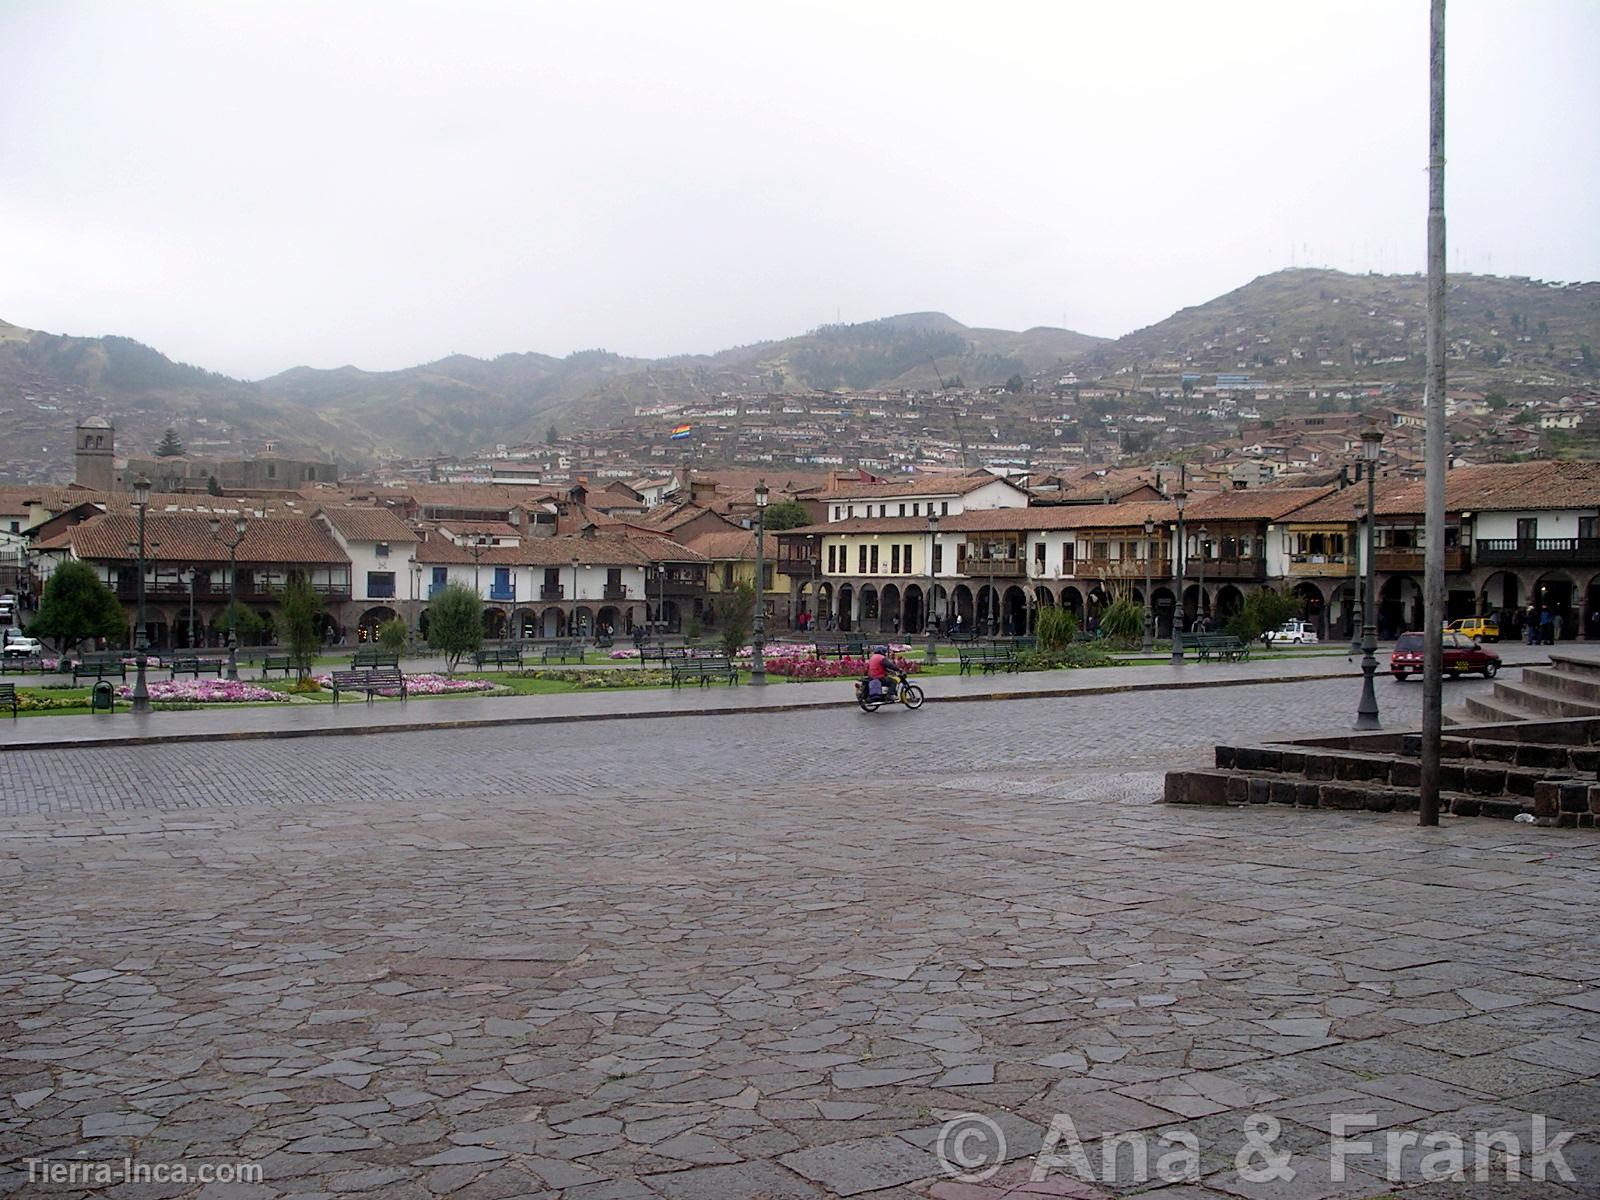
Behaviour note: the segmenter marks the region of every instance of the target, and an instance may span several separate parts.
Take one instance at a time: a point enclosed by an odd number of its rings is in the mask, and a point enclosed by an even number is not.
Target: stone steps
[[[1600,784],[1594,781],[1600,762],[1600,713],[1531,720],[1525,711],[1505,718],[1509,704],[1497,697],[1480,705],[1501,720],[1449,730],[1441,740],[1441,808],[1455,815],[1510,818],[1526,813],[1541,824],[1593,827],[1600,815]],[[1165,800],[1176,804],[1233,806],[1265,804],[1378,812],[1413,811],[1419,806],[1421,737],[1417,733],[1380,731],[1306,738],[1292,742],[1215,747],[1214,767],[1170,772],[1166,779]]]
[[[1447,714],[1452,724],[1487,721],[1492,722],[1600,715],[1600,659],[1570,653],[1552,652],[1549,665],[1523,666],[1520,681],[1513,682],[1502,677],[1496,680],[1490,697],[1468,697],[1463,705]]]

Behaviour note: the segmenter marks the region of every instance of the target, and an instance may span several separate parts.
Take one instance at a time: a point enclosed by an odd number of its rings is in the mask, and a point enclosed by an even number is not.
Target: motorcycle
[[[856,700],[863,712],[875,712],[881,705],[899,703],[912,710],[920,708],[924,701],[924,694],[922,689],[908,680],[904,673],[895,675],[893,695],[889,693],[886,686],[873,694],[868,678],[856,681]]]

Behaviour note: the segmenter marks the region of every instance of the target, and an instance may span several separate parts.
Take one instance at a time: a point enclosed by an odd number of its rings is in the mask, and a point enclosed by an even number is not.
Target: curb
[[[499,718],[494,717],[317,728],[159,734],[136,734],[112,738],[59,738],[0,745],[0,754],[27,751],[107,748],[215,741],[238,741],[353,736],[485,728],[648,719],[685,719],[749,714],[758,715],[853,707],[853,702],[834,699],[748,707],[729,705],[691,710],[537,715]],[[1187,680],[1164,683],[1130,683],[1085,687],[927,697],[926,704],[949,704],[1091,697],[1145,691],[1169,691],[1280,684],[1360,677],[1360,671],[1334,672],[1239,679]]]

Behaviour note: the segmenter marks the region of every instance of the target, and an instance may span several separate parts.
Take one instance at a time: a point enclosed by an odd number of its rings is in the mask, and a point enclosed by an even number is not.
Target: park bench
[[[113,675],[120,679],[127,680],[127,667],[120,653],[113,655],[87,655],[72,664],[72,679],[75,684],[84,678],[93,678],[97,680]],[[147,658],[147,666],[155,660]]]
[[[398,652],[373,647],[356,649],[352,658],[352,668],[389,667],[398,668],[400,656]]]
[[[273,654],[269,653],[263,655],[262,666],[262,675],[265,679],[273,670],[281,670],[286,678],[295,668],[292,656],[288,654]]]
[[[602,633],[595,636],[594,641],[595,646],[599,649],[609,649],[615,645],[613,635]]]
[[[9,673],[24,674],[42,673],[43,669],[43,659],[38,656],[19,656],[0,657],[0,675]]]
[[[498,667],[514,665],[522,666],[523,652],[520,645],[508,645],[506,646],[483,648],[473,653],[473,661],[480,670],[491,664]]]
[[[405,677],[397,666],[380,666],[371,668],[334,671],[331,676],[332,702],[337,705],[341,691],[364,691],[369,704],[375,695],[396,692],[404,702],[407,697]]]
[[[580,643],[569,641],[557,641],[543,647],[540,658],[541,662],[546,664],[558,660],[564,665],[570,657],[581,663],[583,659],[583,648]]]
[[[1250,646],[1232,634],[1183,634],[1183,647],[1194,651],[1199,661],[1243,661],[1249,657]]]
[[[672,647],[656,644],[645,643],[641,648],[640,653],[641,664],[652,662],[657,662],[664,668],[675,662],[684,660],[688,658],[688,649],[682,646]]]
[[[220,680],[226,661],[217,658],[194,655],[192,656],[174,656],[170,668],[173,679],[184,673],[192,674],[197,680],[202,673],[215,674]]]
[[[866,640],[857,638],[831,642],[818,643],[816,650],[816,658],[864,658],[867,654]]]
[[[1017,662],[1015,654],[1007,647],[995,645],[958,650],[958,654],[960,663],[958,673],[964,675],[971,674],[974,667],[979,668],[983,674],[992,674],[1001,670],[1012,672],[1017,671]]]
[[[724,679],[731,686],[738,683],[737,669],[729,659],[724,657],[685,659],[671,663],[671,686],[676,687],[685,682],[694,681],[703,687],[715,680]]]
[[[18,713],[18,703],[15,684],[5,683],[0,685],[0,706],[9,705],[13,719],[17,719]]]

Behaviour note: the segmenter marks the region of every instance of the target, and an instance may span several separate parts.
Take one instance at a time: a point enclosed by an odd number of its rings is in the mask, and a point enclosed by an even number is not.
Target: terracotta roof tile
[[[238,563],[254,565],[348,565],[350,560],[323,524],[308,517],[250,519],[236,553]],[[226,563],[229,557],[226,545],[211,534],[207,518],[201,516],[152,514],[146,518],[146,546],[159,542],[159,551],[153,556],[168,562],[200,563]],[[138,522],[134,516],[115,513],[89,519],[67,532],[66,540],[77,558],[105,561],[129,561],[128,545],[138,539]]]

